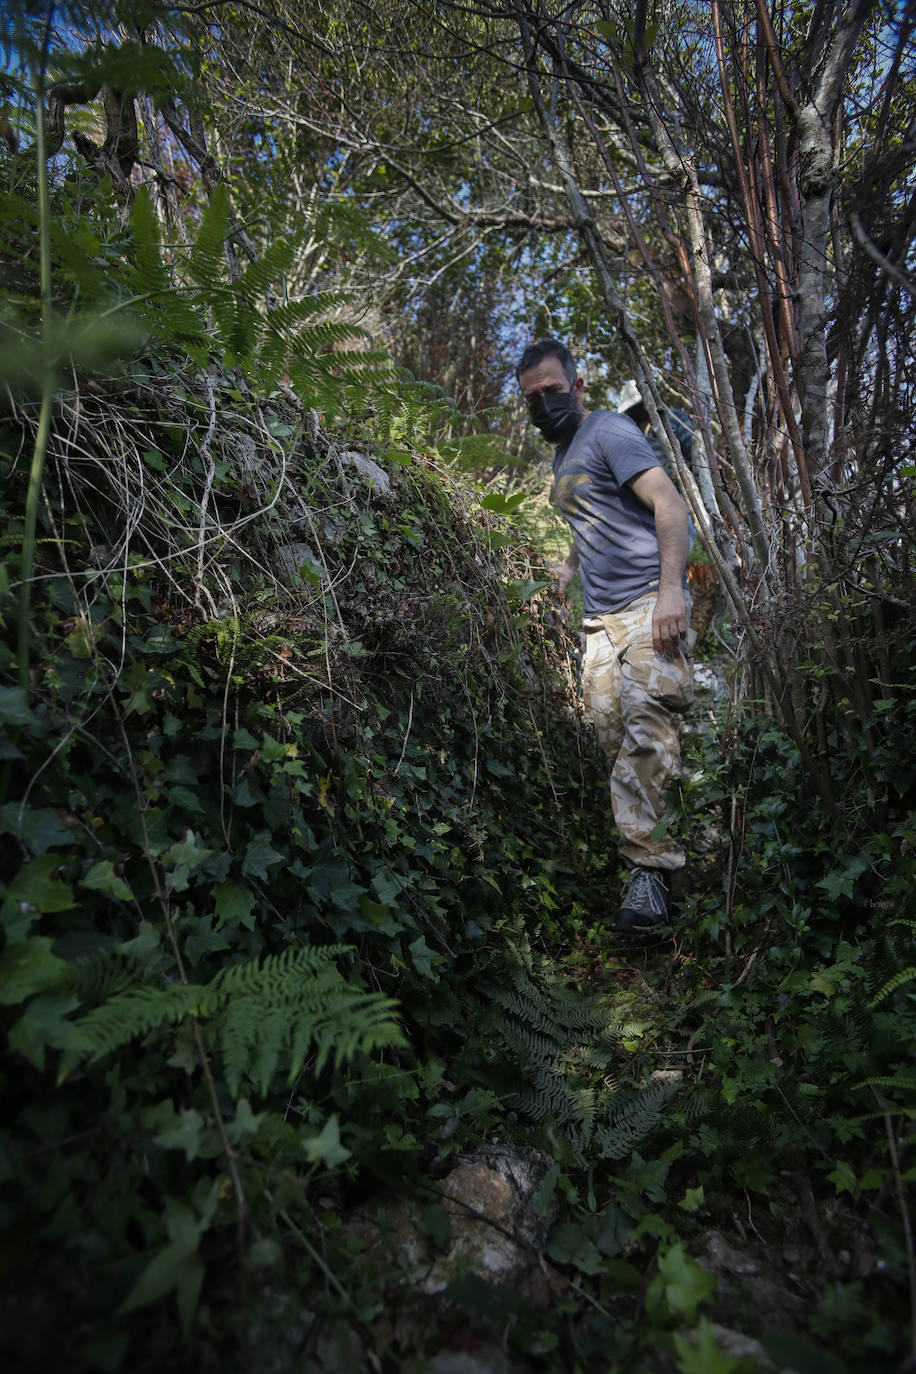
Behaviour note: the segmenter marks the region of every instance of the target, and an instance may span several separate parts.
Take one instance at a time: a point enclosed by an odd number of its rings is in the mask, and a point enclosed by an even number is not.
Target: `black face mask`
[[[581,420],[581,408],[573,396],[572,386],[567,394],[550,393],[534,396],[529,405],[529,414],[532,422],[551,443],[568,444],[576,433]]]

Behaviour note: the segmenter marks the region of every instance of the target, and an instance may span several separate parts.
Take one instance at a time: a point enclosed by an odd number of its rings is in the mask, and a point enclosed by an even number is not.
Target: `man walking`
[[[680,767],[677,715],[692,702],[692,668],[686,653],[690,605],[683,580],[688,550],[687,508],[644,435],[628,417],[605,410],[587,411],[582,404],[583,380],[568,349],[557,340],[544,339],[525,348],[516,373],[532,422],[556,447],[552,496],[571,526],[573,545],[567,560],[556,569],[562,593],[578,570],[583,580],[586,642],[583,676],[584,703],[607,759],[613,813],[620,838],[620,853],[631,869],[615,922],[615,930],[645,934],[667,923],[670,875],[685,865],[684,850],[666,834],[652,835],[665,813],[663,790]]]

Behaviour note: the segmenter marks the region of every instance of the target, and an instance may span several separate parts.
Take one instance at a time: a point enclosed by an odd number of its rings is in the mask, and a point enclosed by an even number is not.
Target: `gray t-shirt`
[[[659,585],[659,559],[656,528],[653,514],[625,483],[651,467],[659,466],[657,455],[636,424],[625,416],[600,409],[588,415],[569,444],[558,448],[553,462],[554,482],[551,498],[569,521],[580,562],[586,616],[615,612]]]

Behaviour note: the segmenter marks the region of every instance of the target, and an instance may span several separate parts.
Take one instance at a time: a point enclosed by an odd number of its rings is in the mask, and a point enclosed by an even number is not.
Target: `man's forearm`
[[[660,566],[658,595],[653,613],[653,641],[656,651],[673,656],[679,652],[688,627],[683,581],[689,542],[689,531],[686,509],[679,498],[675,501],[661,501],[656,504],[655,517]]]
[[[666,594],[681,590],[689,548],[689,532],[687,512],[683,502],[679,500],[671,503],[659,503],[654,512],[659,555],[659,593]]]

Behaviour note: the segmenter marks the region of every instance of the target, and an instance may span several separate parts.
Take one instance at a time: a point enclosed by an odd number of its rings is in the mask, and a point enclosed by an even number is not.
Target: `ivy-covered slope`
[[[673,939],[648,952],[613,948],[606,935],[610,842],[604,782],[589,737],[580,738],[567,633],[509,529],[446,473],[429,443],[430,411],[370,353],[340,351],[352,329],[330,319],[331,298],[278,302],[288,243],[243,268],[220,192],[200,211],[192,244],[161,246],[152,207],[138,193],[128,226],[101,188],[57,189],[48,215],[24,191],[0,195],[0,263],[8,289],[0,317],[2,529],[0,668],[0,1004],[7,1041],[0,1155],[0,1352],[15,1369],[275,1368],[304,1343],[302,1308],[358,1327],[377,1368],[423,1367],[412,1332],[392,1341],[384,1302],[401,1273],[375,1273],[342,1219],[422,1179],[420,1219],[434,1245],[448,1226],[428,1191],[465,1148],[498,1137],[546,1152],[539,1218],[563,1207],[537,1264],[555,1266],[550,1310],[523,1317],[524,1299],[468,1282],[447,1298],[474,1322],[487,1304],[538,1369],[746,1370],[718,1349],[706,1311],[730,1323],[735,1291],[693,1261],[718,1226],[803,1273],[806,1330],[820,1346],[842,1332],[851,1371],[902,1348],[908,1299],[916,1311],[916,1263],[905,1198],[912,1185],[913,891],[912,654],[899,656],[868,771],[834,736],[844,805],[833,819],[813,807],[797,749],[734,694],[723,726],[693,736],[673,820],[695,862]],[[786,1367],[839,1370],[821,1351],[774,1333]],[[747,1305],[741,1329],[766,1338],[782,1317]],[[600,1010],[574,990],[576,980],[615,991]],[[52,297],[35,298],[40,266],[51,268]]]
[[[36,409],[24,403],[2,417],[3,521],[7,533],[2,644],[4,952],[0,956],[0,993],[8,1035],[1,1173],[7,1194],[2,1264],[15,1293],[3,1326],[25,1369],[45,1366],[52,1329],[69,1330],[75,1368],[145,1367],[149,1323],[131,1314],[173,1294],[186,1335],[201,1299],[226,1313],[228,1291],[246,1288],[246,1269],[278,1260],[277,1215],[338,1196],[321,1179],[401,1178],[418,1168],[426,1147],[410,1130],[443,1097],[455,1121],[495,1099],[476,1022],[496,1003],[480,989],[470,998],[461,980],[498,957],[545,913],[583,902],[607,841],[595,762],[581,746],[563,627],[548,604],[532,609],[530,571],[474,495],[455,486],[430,457],[405,445],[381,457],[358,431],[333,438],[288,393],[260,402],[220,370],[169,377],[152,361],[121,380],[59,393],[47,462],[31,608],[32,672],[28,697],[15,683],[16,544]],[[550,1085],[511,1085],[537,1113],[563,1106]],[[466,1057],[465,1098],[442,1086],[448,1057]],[[167,1333],[169,1301],[152,1324]]]

